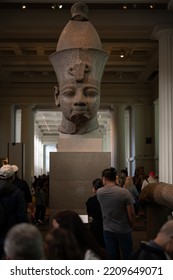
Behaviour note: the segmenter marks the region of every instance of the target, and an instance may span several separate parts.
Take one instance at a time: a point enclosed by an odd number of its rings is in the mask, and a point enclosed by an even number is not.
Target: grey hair
[[[157,235],[158,237],[160,236],[165,243],[167,243],[171,241],[173,237],[173,220],[169,220],[171,221],[167,221],[161,228]]]
[[[165,233],[167,236],[172,237],[173,237],[173,220],[169,220],[171,221],[167,221],[162,227],[161,226],[160,233]]]
[[[42,236],[40,232],[37,227],[31,224],[25,223],[21,223],[12,227],[7,234],[5,239],[4,246],[4,251],[6,256],[11,259],[16,260],[40,260],[45,258],[44,255],[44,249]]]

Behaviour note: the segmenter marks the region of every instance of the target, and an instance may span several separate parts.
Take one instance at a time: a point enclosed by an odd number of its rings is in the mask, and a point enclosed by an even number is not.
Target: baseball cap
[[[18,170],[18,166],[16,165],[12,165],[12,167],[14,170],[14,172],[17,172]]]
[[[3,165],[0,169],[0,179],[7,179],[13,176],[14,172],[15,172],[12,166],[8,164],[7,165]]]
[[[155,177],[155,172],[154,171],[150,171],[149,176],[154,177]]]

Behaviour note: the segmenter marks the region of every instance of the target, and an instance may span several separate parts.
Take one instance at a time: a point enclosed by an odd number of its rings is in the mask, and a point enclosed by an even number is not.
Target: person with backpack
[[[24,196],[22,192],[18,187],[13,184],[14,174],[14,170],[12,166],[8,164],[3,166],[0,169],[0,259],[4,258],[3,257],[3,246],[6,235],[10,228],[19,223],[28,222],[27,215],[26,206],[26,202]]]
[[[143,182],[141,190],[143,190],[145,186],[151,183],[157,183],[158,181],[158,180],[155,175],[155,172],[154,171],[150,171],[148,177],[149,178],[146,178]]]
[[[14,178],[13,182],[23,193],[26,201],[27,211],[28,209],[31,215],[31,221],[34,220],[35,212],[34,214],[35,208],[34,203],[32,201],[32,197],[29,185],[28,184],[24,179],[19,178],[18,167],[17,165],[12,165],[12,167],[14,170]]]

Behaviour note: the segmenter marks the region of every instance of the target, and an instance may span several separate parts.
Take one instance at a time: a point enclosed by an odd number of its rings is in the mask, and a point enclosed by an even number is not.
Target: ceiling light
[[[22,5],[22,9],[26,9],[26,5]]]
[[[61,4],[52,4],[51,7],[53,9],[62,9],[63,5]]]
[[[120,58],[124,58],[124,51],[121,51],[120,56]]]
[[[123,6],[123,9],[127,9],[127,5],[125,3]]]
[[[123,77],[123,73],[121,72],[119,72],[119,79],[122,79]]]
[[[154,5],[152,4],[150,4],[150,8],[153,9],[154,7]]]
[[[56,4],[54,4],[52,5],[51,6],[52,9],[56,9]]]

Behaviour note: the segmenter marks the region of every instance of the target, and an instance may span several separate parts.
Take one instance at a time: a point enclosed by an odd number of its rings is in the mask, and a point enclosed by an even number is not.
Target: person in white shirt
[[[151,183],[157,183],[158,181],[156,178],[155,173],[156,172],[152,171],[149,173],[149,177],[143,181],[142,187],[141,190],[148,184]]]

